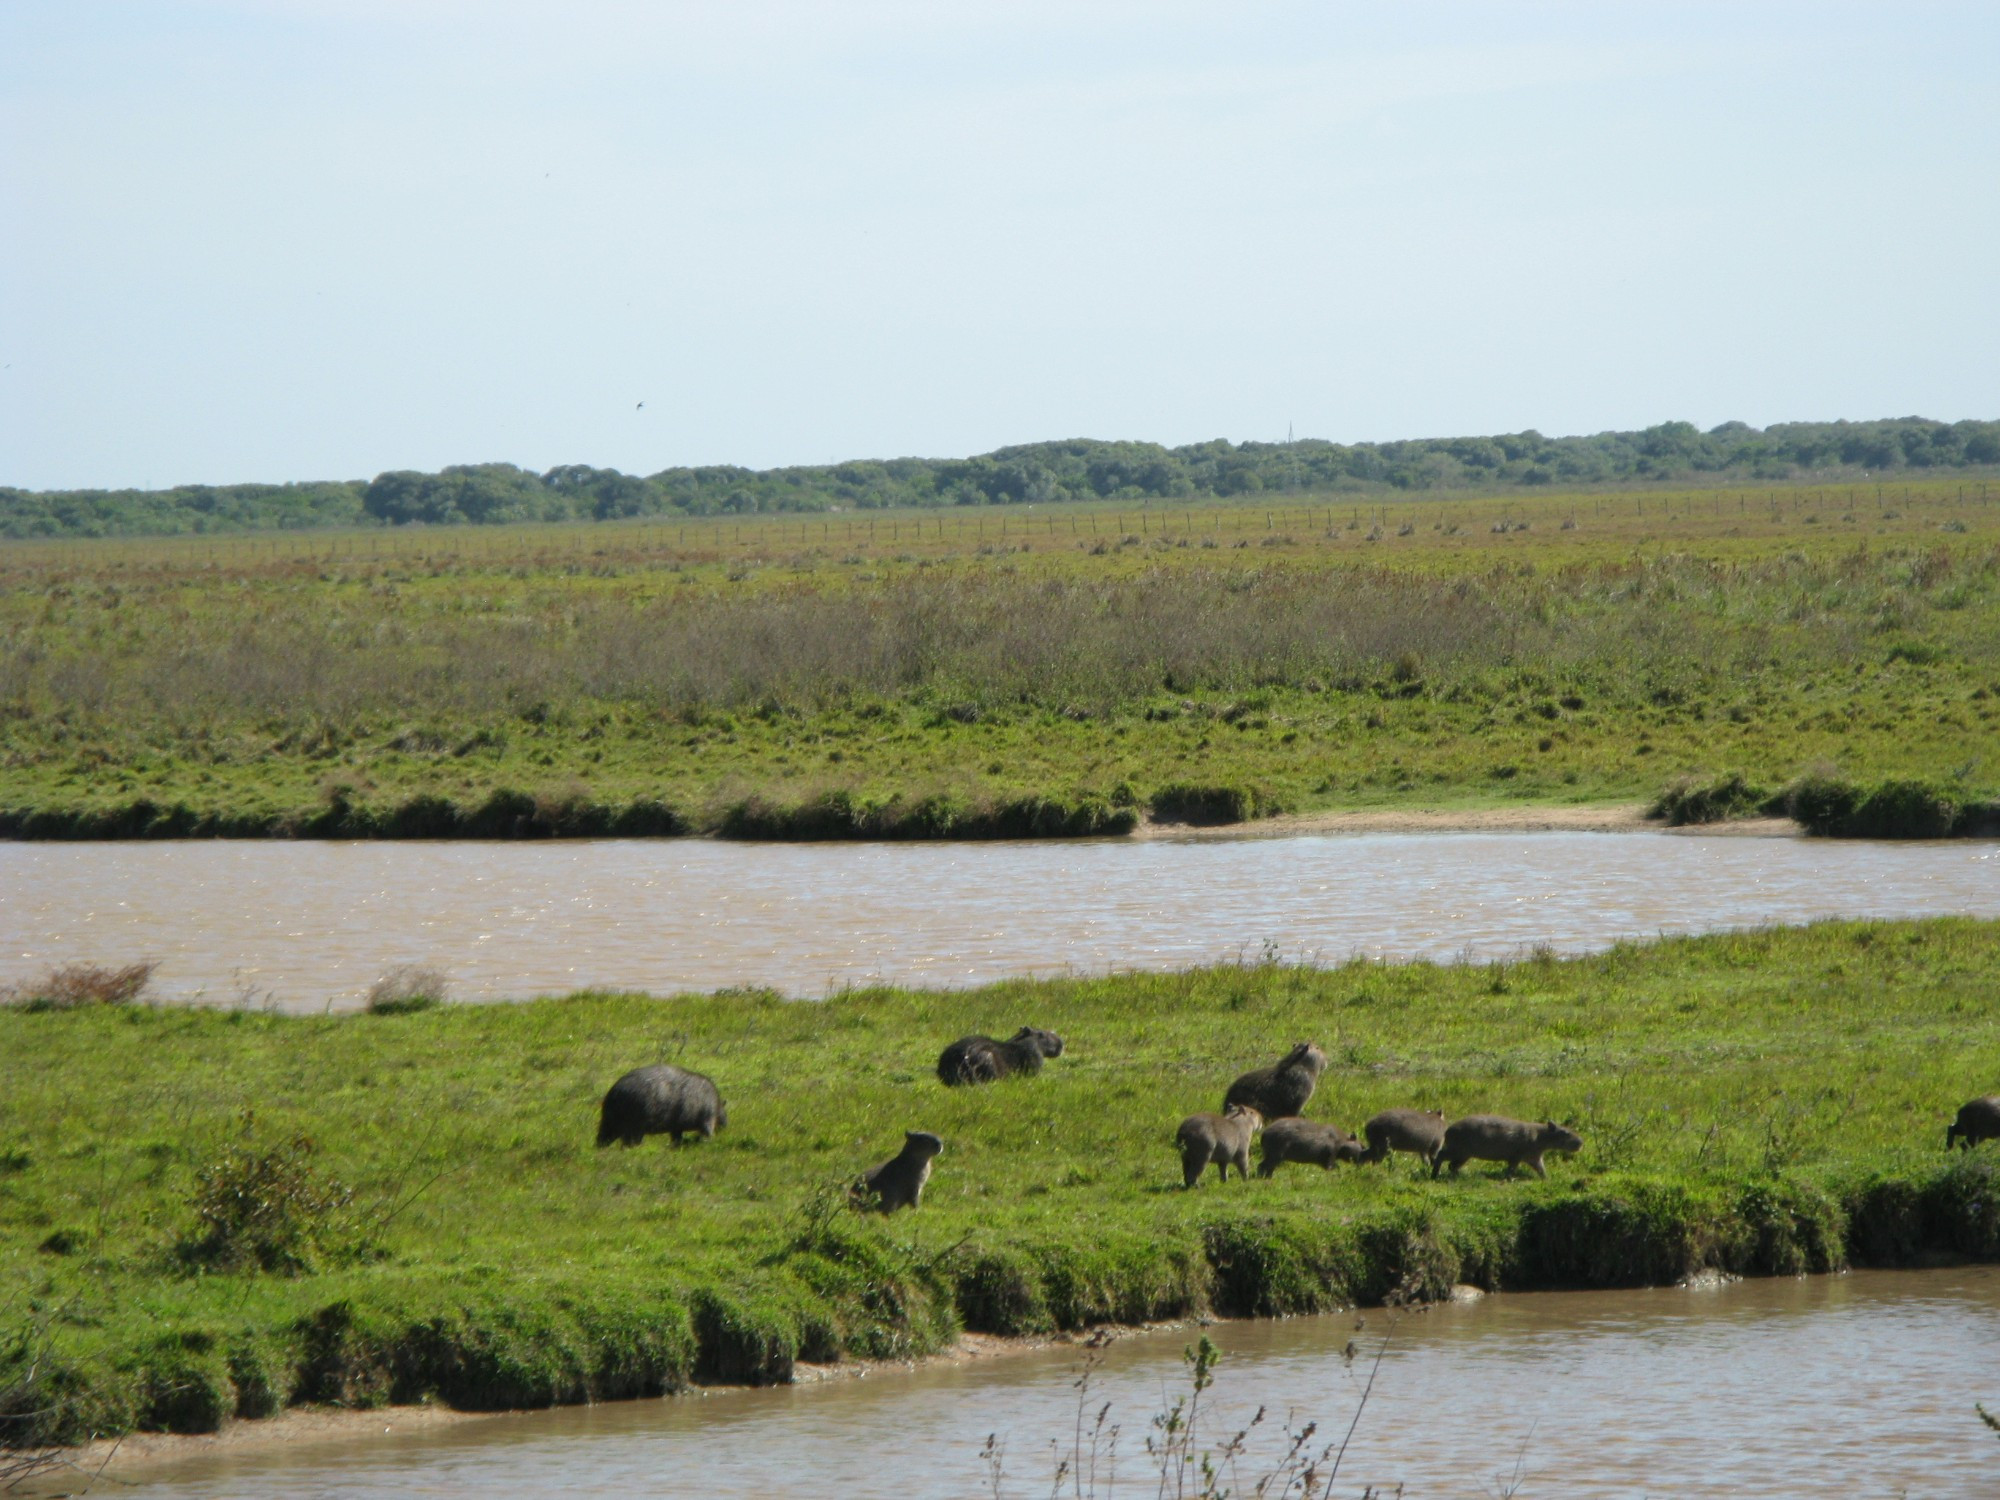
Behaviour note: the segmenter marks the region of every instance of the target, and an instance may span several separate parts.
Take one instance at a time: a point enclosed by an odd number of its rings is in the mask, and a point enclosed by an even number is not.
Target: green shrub
[[[1783,799],[1787,812],[1813,834],[1835,837],[1892,839],[1950,837],[1967,822],[1967,810],[1956,791],[1918,779],[1891,779],[1867,788],[1834,777],[1812,774],[1793,784]],[[1984,814],[1984,808],[1973,809],[1974,818]]]
[[[353,1199],[351,1188],[312,1165],[316,1147],[310,1137],[300,1135],[264,1148],[247,1141],[226,1149],[220,1156],[198,1169],[193,1203],[196,1225],[175,1247],[180,1261],[193,1268],[222,1272],[252,1270],[295,1275],[314,1269],[342,1225],[342,1215]]]
[[[1959,824],[1961,808],[1957,795],[1941,787],[1914,779],[1896,779],[1881,783],[1865,795],[1841,831],[1845,836],[1871,838],[1943,838],[1951,836]]]

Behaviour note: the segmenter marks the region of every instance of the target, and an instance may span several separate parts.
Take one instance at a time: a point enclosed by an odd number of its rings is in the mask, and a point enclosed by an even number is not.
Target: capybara
[[[1990,1095],[1971,1100],[1960,1108],[1953,1124],[1946,1128],[1946,1149],[1950,1150],[1956,1142],[1962,1143],[1963,1149],[1969,1149],[1986,1139],[2000,1139],[2000,1096]]]
[[[1222,1180],[1227,1181],[1229,1168],[1234,1165],[1240,1178],[1249,1176],[1249,1155],[1252,1138],[1262,1126],[1262,1116],[1253,1108],[1232,1103],[1223,1115],[1202,1113],[1188,1117],[1178,1127],[1176,1138],[1182,1161],[1185,1187],[1191,1189],[1197,1185],[1205,1167],[1213,1161]]]
[[[948,1086],[990,1082],[1016,1073],[1033,1075],[1041,1070],[1044,1059],[1063,1055],[1063,1038],[1051,1031],[1024,1025],[1013,1037],[1003,1042],[983,1035],[966,1036],[945,1048],[936,1066],[939,1079]]]
[[[603,1099],[596,1144],[602,1148],[615,1139],[634,1147],[650,1134],[669,1134],[677,1147],[688,1133],[708,1139],[727,1125],[727,1110],[711,1078],[668,1064],[658,1064],[629,1071],[614,1084]]]
[[[1508,1164],[1507,1176],[1514,1176],[1523,1163],[1531,1167],[1538,1177],[1546,1178],[1542,1156],[1549,1151],[1572,1153],[1580,1149],[1582,1140],[1575,1132],[1552,1121],[1532,1123],[1495,1115],[1473,1115],[1454,1122],[1447,1128],[1432,1169],[1434,1179],[1447,1164],[1455,1176],[1466,1160],[1497,1160]]]
[[[1379,1112],[1365,1123],[1363,1130],[1368,1146],[1362,1160],[1371,1163],[1383,1161],[1393,1150],[1419,1155],[1426,1165],[1433,1164],[1444,1138],[1445,1120],[1442,1111],[1425,1111],[1412,1108],[1393,1108]]]
[[[1274,1121],[1263,1131],[1258,1176],[1269,1178],[1284,1162],[1312,1163],[1329,1170],[1339,1161],[1357,1162],[1363,1159],[1364,1149],[1355,1138],[1333,1125],[1293,1117]]]
[[[897,1156],[867,1172],[855,1186],[854,1195],[861,1204],[888,1213],[904,1207],[918,1208],[923,1189],[931,1173],[933,1160],[943,1150],[941,1138],[931,1132],[907,1131],[902,1149]]]
[[[1224,1100],[1225,1113],[1233,1105],[1242,1105],[1257,1111],[1264,1120],[1272,1120],[1299,1115],[1314,1093],[1319,1076],[1328,1064],[1323,1051],[1310,1042],[1300,1042],[1276,1064],[1243,1074],[1229,1087]]]

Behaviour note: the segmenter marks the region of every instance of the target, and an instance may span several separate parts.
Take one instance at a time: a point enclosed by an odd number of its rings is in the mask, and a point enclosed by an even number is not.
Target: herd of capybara
[[[1384,1109],[1364,1123],[1360,1139],[1333,1124],[1301,1117],[1329,1063],[1322,1048],[1301,1041],[1274,1064],[1242,1073],[1226,1089],[1221,1113],[1196,1113],[1181,1121],[1174,1134],[1185,1189],[1193,1189],[1211,1164],[1226,1183],[1231,1168],[1247,1179],[1252,1142],[1262,1135],[1258,1176],[1268,1178],[1287,1162],[1320,1166],[1380,1164],[1394,1151],[1414,1154],[1435,1179],[1448,1167],[1455,1177],[1467,1161],[1503,1162],[1510,1178],[1524,1165],[1544,1179],[1546,1154],[1578,1152],[1584,1142],[1575,1131],[1552,1120],[1531,1122],[1496,1114],[1473,1114],[1448,1123],[1442,1112],[1408,1107]],[[632,1069],[613,1084],[602,1101],[596,1145],[638,1145],[647,1135],[669,1135],[677,1148],[688,1135],[709,1139],[728,1124],[728,1111],[713,1080],[668,1063]],[[962,1038],[943,1049],[936,1074],[948,1088],[1040,1073],[1045,1060],[1064,1055],[1064,1039],[1052,1031],[1026,1025],[1004,1042],[981,1034]],[[909,1130],[900,1153],[857,1177],[850,1190],[857,1205],[886,1212],[917,1207],[944,1142],[931,1131]],[[1945,1148],[1970,1149],[1985,1140],[2000,1139],[2000,1094],[1966,1102],[1946,1130]]]

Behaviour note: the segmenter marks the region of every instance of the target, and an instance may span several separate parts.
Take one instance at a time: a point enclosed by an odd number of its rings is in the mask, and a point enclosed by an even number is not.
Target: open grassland
[[[1384,502],[877,515],[0,546],[0,830],[28,836],[256,835],[475,836],[716,831],[744,836],[913,836],[1117,832],[1146,816],[1223,822],[1283,810],[1641,801],[1681,777],[1745,776],[1766,797],[1812,769],[1862,785],[1909,777],[1973,805],[2000,785],[1990,751],[2000,700],[2000,485],[1944,482],[1884,488],[1713,490]]]
[[[750,993],[664,999],[594,993],[528,1003],[308,1018],[130,1004],[0,1015],[0,1401],[10,1443],[146,1427],[196,1431],[307,1399],[359,1404],[433,1398],[480,1408],[668,1391],[693,1380],[786,1380],[795,1360],[922,1354],[970,1327],[1006,1333],[1202,1314],[1277,1314],[1442,1292],[1457,1281],[1501,1288],[1657,1284],[1711,1269],[1764,1275],[2000,1255],[2000,1193],[1990,1144],[1947,1160],[1942,1132],[1959,1102],[2000,1085],[2000,924],[1963,921],[1818,926],[1620,947],[1598,956],[1487,966],[1226,967],[1169,975],[1010,983],[972,992],[864,991],[806,1004]],[[1429,1181],[1412,1160],[1180,1190],[1173,1126],[1299,1038],[1319,1040],[1333,1060],[1306,1115],[1352,1128],[1390,1104],[1568,1119],[1586,1144],[1539,1183],[1475,1165],[1459,1180]],[[713,1075],[729,1103],[730,1126],[710,1143],[593,1149],[598,1098],[626,1068],[665,1057]],[[931,1075],[940,1046],[968,1030],[1005,1034],[1024,1021],[1059,1030],[1069,1047],[1040,1077],[947,1091]],[[922,1209],[885,1221],[846,1209],[841,1185],[894,1151],[908,1128],[935,1130],[947,1143]]]

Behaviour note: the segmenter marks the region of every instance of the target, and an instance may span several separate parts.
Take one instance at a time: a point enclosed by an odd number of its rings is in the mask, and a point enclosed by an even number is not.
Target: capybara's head
[[[1280,1064],[1281,1068],[1305,1067],[1316,1078],[1328,1065],[1326,1054],[1313,1042],[1301,1041],[1289,1052]]]
[[[1229,1105],[1225,1114],[1231,1118],[1242,1118],[1247,1119],[1253,1132],[1261,1130],[1263,1123],[1261,1112],[1250,1106],[1239,1103]]]
[[[1032,1043],[1037,1051],[1045,1058],[1054,1058],[1062,1055],[1064,1048],[1063,1039],[1057,1034],[1048,1030],[1024,1025],[1011,1040],[1018,1042],[1025,1041]]]
[[[934,1157],[942,1153],[943,1145],[940,1137],[933,1133],[922,1131],[906,1131],[904,1152],[924,1158]]]
[[[1583,1143],[1580,1136],[1568,1127],[1552,1121],[1544,1121],[1545,1150],[1573,1153],[1579,1150]]]

